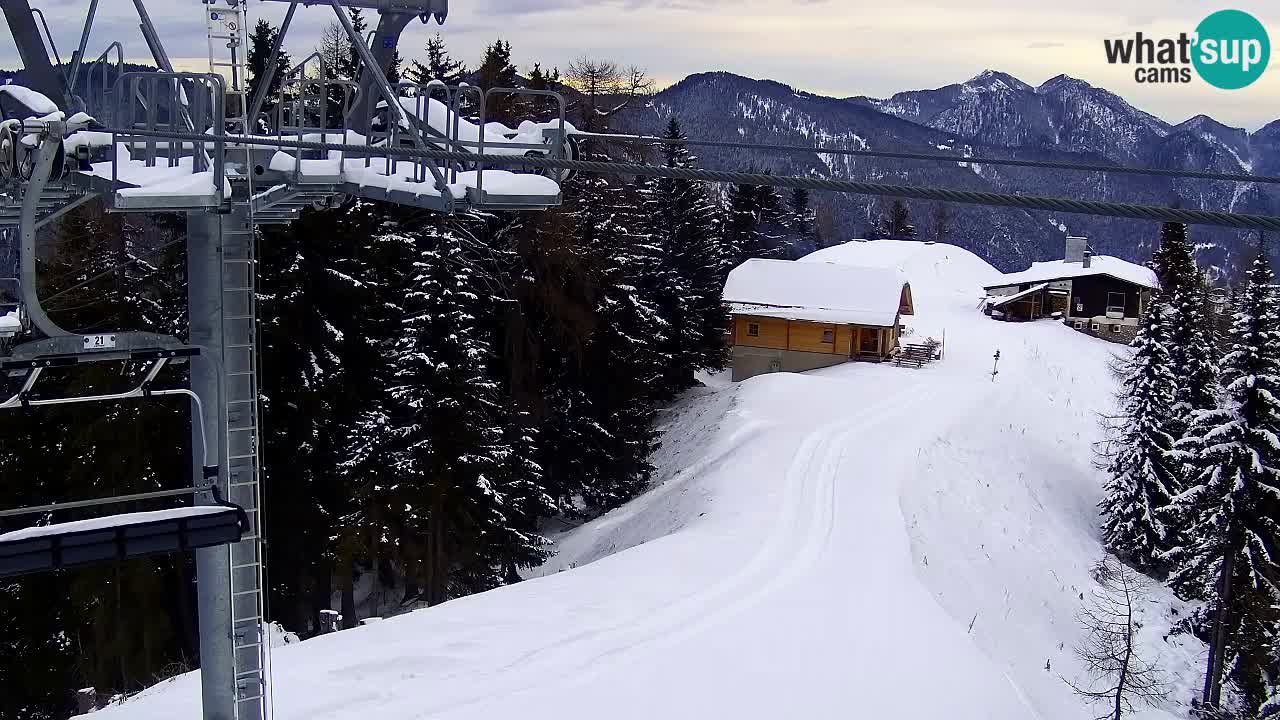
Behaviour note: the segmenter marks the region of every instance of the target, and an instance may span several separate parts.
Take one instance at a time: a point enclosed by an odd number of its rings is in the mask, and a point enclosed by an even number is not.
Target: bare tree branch
[[[1079,612],[1078,618],[1085,631],[1085,639],[1076,647],[1076,654],[1083,664],[1087,678],[1082,684],[1062,678],[1076,693],[1092,704],[1108,703],[1108,711],[1096,716],[1096,720],[1118,720],[1134,711],[1134,701],[1151,706],[1158,705],[1167,698],[1168,686],[1156,662],[1143,658],[1134,640],[1140,625],[1134,610],[1149,588],[1147,579],[1109,555],[1094,567],[1094,576],[1100,587],[1094,590],[1089,601]]]

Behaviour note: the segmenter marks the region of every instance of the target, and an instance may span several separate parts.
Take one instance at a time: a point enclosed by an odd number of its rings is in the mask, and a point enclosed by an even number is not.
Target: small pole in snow
[[[991,379],[993,383],[995,378],[998,373],[998,362],[1000,358],[1000,352],[998,348],[994,355],[993,369],[991,373]]]

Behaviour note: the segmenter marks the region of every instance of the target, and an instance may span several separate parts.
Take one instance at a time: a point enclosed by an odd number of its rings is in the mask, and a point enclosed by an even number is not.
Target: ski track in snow
[[[1102,554],[1095,526],[1099,475],[1092,465],[1097,412],[1107,409],[1112,386],[1105,360],[1121,350],[1053,323],[998,323],[975,311],[977,288],[994,271],[971,254],[950,246],[882,241],[826,251],[813,259],[899,267],[912,282],[918,316],[909,320],[914,336],[948,337],[946,359],[920,370],[855,363],[799,375],[779,374],[697,390],[667,411],[654,488],[619,509],[557,537],[560,556],[522,583],[282,648],[274,661],[276,720],[576,719],[731,718],[749,720],[897,717],[960,720],[1077,720],[1094,716],[1061,681],[1079,674],[1069,646],[1078,639],[1076,595],[1091,588],[1088,566]],[[198,718],[198,673],[168,681],[101,715],[102,720]],[[1192,687],[1200,645],[1164,639],[1176,602],[1164,591],[1154,595],[1143,631],[1147,650],[1163,653],[1179,692]],[[1138,720],[1164,720],[1172,716],[1159,709],[1139,712]],[[991,382],[991,353],[1002,350],[1001,373]]]
[[[914,410],[926,397],[913,387],[909,404],[900,397],[889,398],[867,409],[853,422],[832,423],[806,435],[795,451],[785,479],[786,494],[776,521],[766,540],[746,565],[729,577],[675,603],[649,618],[579,635],[553,646],[534,650],[499,670],[499,675],[519,667],[523,676],[518,686],[491,688],[469,700],[436,708],[418,718],[445,716],[459,709],[490,698],[493,694],[504,694],[540,688],[573,672],[574,684],[583,684],[603,673],[623,655],[649,644],[668,646],[692,639],[709,626],[724,622],[764,597],[788,586],[795,578],[812,569],[830,545],[836,510],[838,472],[850,434],[861,427]],[[597,646],[584,654],[579,646],[586,640]],[[888,417],[876,414],[889,408],[894,410]],[[730,442],[730,450],[740,447],[740,442]]]

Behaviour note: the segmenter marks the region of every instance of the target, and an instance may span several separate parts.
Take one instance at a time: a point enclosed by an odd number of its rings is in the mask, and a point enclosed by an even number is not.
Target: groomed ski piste
[[[922,369],[856,363],[802,374],[770,374],[732,385],[717,375],[665,412],[654,487],[629,504],[557,538],[558,554],[521,583],[274,650],[274,717],[280,720],[704,718],[904,718],[1080,720],[1097,716],[1066,683],[1087,681],[1072,650],[1084,636],[1075,616],[1095,586],[1089,571],[1102,555],[1096,520],[1103,473],[1095,468],[1100,413],[1110,412],[1115,384],[1107,363],[1125,348],[1082,335],[1056,322],[996,322],[977,311],[982,284],[996,272],[971,252],[941,244],[875,240],[824,250],[805,260],[900,268],[912,284],[916,311],[908,341],[946,334],[945,358]],[[1198,682],[1204,646],[1184,636],[1166,637],[1185,607],[1159,586],[1140,608],[1140,652],[1160,660],[1171,690],[1167,707],[1138,709],[1137,718],[1181,718]],[[95,716],[103,720],[193,720],[200,716],[200,679],[195,672],[171,679]]]

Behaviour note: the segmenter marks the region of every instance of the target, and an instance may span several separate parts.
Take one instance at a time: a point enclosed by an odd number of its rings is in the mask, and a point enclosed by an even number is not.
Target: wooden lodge
[[[731,271],[723,296],[731,311],[732,379],[737,381],[768,372],[811,370],[855,360],[881,361],[890,357],[898,347],[901,316],[914,314],[909,283],[896,270],[860,267],[830,263],[752,259]]]

